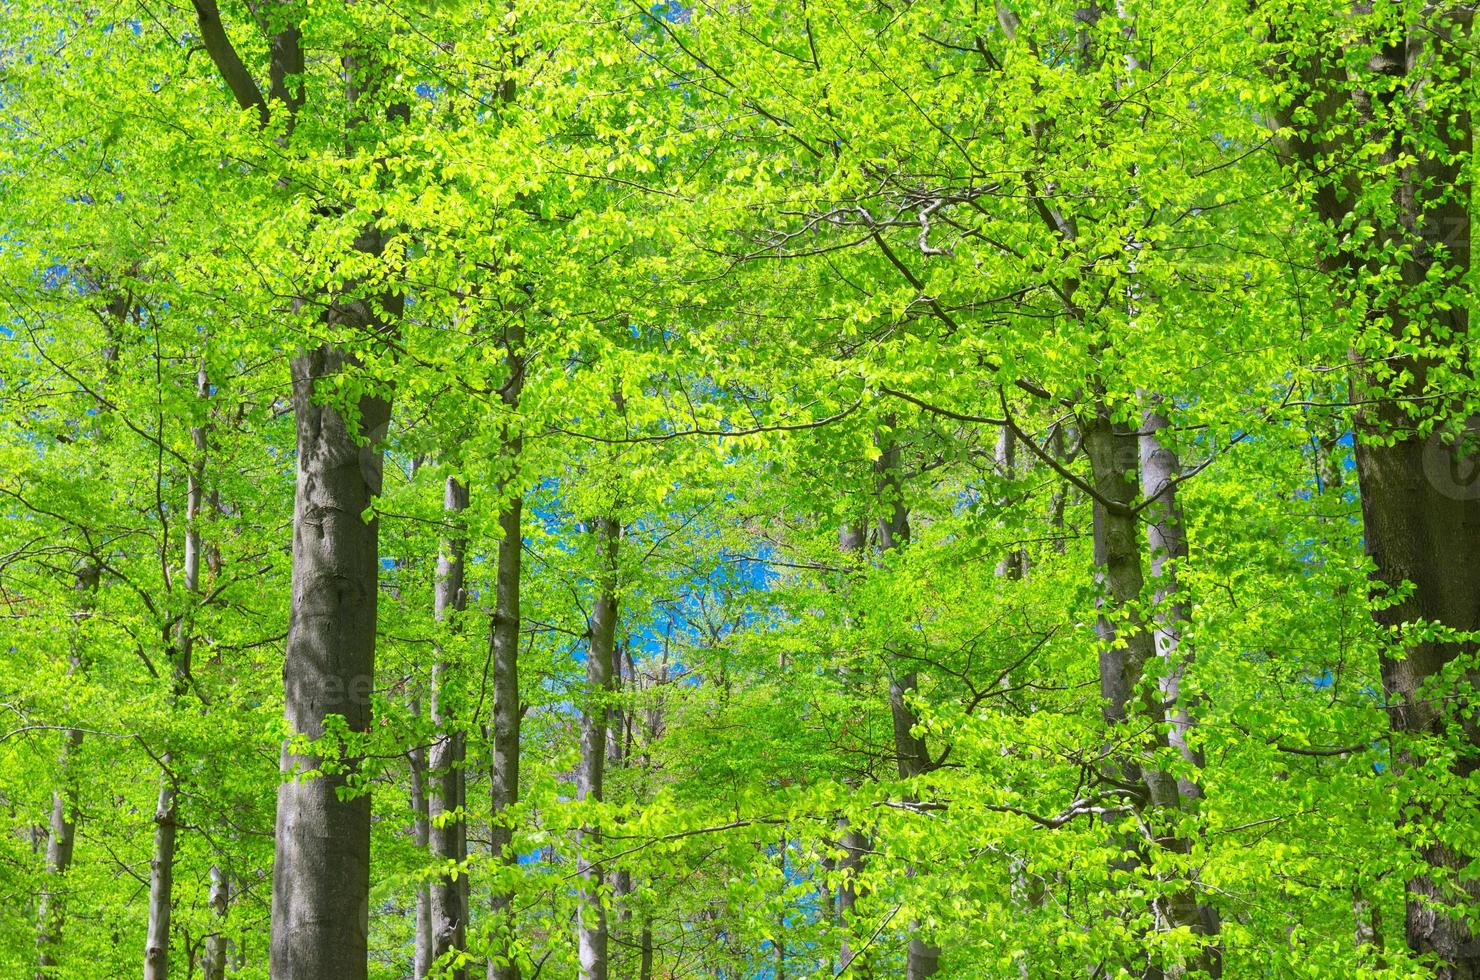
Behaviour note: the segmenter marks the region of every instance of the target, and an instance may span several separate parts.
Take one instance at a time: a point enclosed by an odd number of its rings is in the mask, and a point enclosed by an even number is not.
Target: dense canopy
[[[0,976],[295,980],[1279,977],[1480,979],[1480,385],[1476,376],[1477,7],[1461,0],[941,0],[755,0],[707,5],[577,0],[0,0]]]

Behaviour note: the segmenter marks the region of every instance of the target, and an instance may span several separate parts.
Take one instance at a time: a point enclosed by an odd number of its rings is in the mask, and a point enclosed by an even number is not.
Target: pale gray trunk
[[[1139,435],[1142,489],[1150,555],[1150,570],[1155,588],[1154,642],[1157,655],[1165,662],[1160,682],[1169,726],[1169,742],[1188,763],[1201,768],[1202,758],[1189,746],[1188,737],[1192,722],[1190,706],[1182,696],[1181,686],[1192,656],[1183,641],[1184,628],[1189,621],[1189,605],[1178,583],[1179,566],[1187,560],[1188,544],[1176,487],[1181,475],[1181,463],[1163,435],[1170,425],[1158,396],[1149,396]],[[1201,797],[1201,789],[1192,779],[1180,778],[1177,786],[1185,800]]]
[[[1139,459],[1137,438],[1127,426],[1113,421],[1107,408],[1099,401],[1093,416],[1082,421],[1083,440],[1098,498],[1093,505],[1095,565],[1101,593],[1102,610],[1096,626],[1101,639],[1100,662],[1102,714],[1113,730],[1129,723],[1134,712],[1153,729],[1139,753],[1122,753],[1112,760],[1119,768],[1118,781],[1145,786],[1145,793],[1130,802],[1152,822],[1153,840],[1141,841],[1133,831],[1124,831],[1124,867],[1141,866],[1147,844],[1185,854],[1189,845],[1168,827],[1182,801],[1174,779],[1143,757],[1170,745],[1163,728],[1166,715],[1159,692],[1148,692],[1140,682],[1145,670],[1157,653],[1153,630],[1138,613],[1145,581],[1137,514],[1134,509],[1138,494],[1136,475]],[[1186,928],[1200,935],[1208,930],[1190,887],[1175,881],[1168,894],[1157,898],[1153,905],[1158,929]],[[1188,965],[1205,970],[1211,966],[1205,954]],[[1166,966],[1168,975],[1176,975],[1183,967],[1176,963]],[[1119,630],[1111,621],[1125,624]]]
[[[615,633],[618,612],[617,565],[621,526],[614,518],[604,516],[592,522],[592,532],[596,537],[599,593],[594,603],[589,628],[586,693],[588,704],[582,715],[580,761],[576,783],[577,800],[599,802],[603,797]],[[582,882],[578,919],[578,953],[581,980],[606,980],[608,973],[608,939],[606,915],[600,892],[603,877],[599,866],[591,862],[588,849],[599,842],[599,827],[587,826],[580,831],[577,867]]]
[[[59,767],[64,788],[53,792],[46,851],[46,878],[40,898],[38,917],[38,963],[37,980],[49,980],[58,964],[58,951],[65,923],[66,878],[72,862],[75,843],[75,818],[78,796],[73,772],[74,758],[82,743],[82,733],[74,729],[66,733]]]
[[[510,868],[517,865],[513,829],[508,810],[518,802],[522,708],[519,697],[519,656],[522,535],[522,498],[515,473],[523,441],[511,425],[505,429],[503,454],[508,467],[500,491],[503,501],[498,520],[502,536],[498,546],[495,610],[491,626],[491,637],[494,698],[492,732],[491,807],[490,845],[495,860]],[[501,889],[492,896],[494,943],[488,965],[487,980],[518,980],[520,973],[515,955],[514,892]],[[517,408],[524,378],[523,329],[515,326],[505,340],[509,377],[500,393],[510,412]]]
[[[413,818],[413,840],[419,852],[425,850],[430,842],[427,755],[425,747],[416,744],[409,751],[410,801]],[[432,959],[431,917],[429,887],[423,884],[416,889],[414,914],[413,973],[414,980],[422,980],[427,976]],[[408,707],[412,717],[421,717],[421,699],[413,697]]]
[[[447,692],[450,665],[439,657],[433,668],[432,719],[435,738],[431,748],[431,777],[435,785],[430,797],[430,846],[433,859],[444,865],[453,862],[463,869],[467,859],[465,811],[462,807],[466,792],[465,739],[461,731],[455,730]],[[440,547],[434,602],[436,620],[444,624],[454,621],[466,607],[465,568],[466,539],[457,524],[469,503],[469,491],[453,476],[447,476],[444,488],[444,512],[454,528]],[[436,962],[466,948],[467,912],[464,869],[455,877],[451,874],[440,874],[430,885],[431,961]],[[455,967],[446,975],[452,980],[467,980],[466,966]]]
[[[856,923],[855,909],[859,895],[858,880],[864,869],[865,857],[870,845],[867,835],[851,824],[846,816],[841,816],[835,821],[842,852],[837,868],[840,880],[836,898],[838,921],[843,933],[839,956],[840,975],[847,975],[860,980],[865,980],[873,974],[866,950],[853,950],[853,933]],[[839,530],[839,547],[845,557],[856,556],[865,548],[867,535],[864,521],[846,521]]]
[[[224,932],[229,905],[230,891],[229,876],[219,865],[212,865],[209,875],[210,882],[209,901],[214,921],[214,931],[206,937],[203,959],[203,980],[225,980],[229,948],[229,941]]]

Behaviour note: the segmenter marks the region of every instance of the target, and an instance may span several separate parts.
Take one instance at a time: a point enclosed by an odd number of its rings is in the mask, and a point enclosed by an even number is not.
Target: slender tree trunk
[[[654,957],[653,936],[650,918],[644,918],[643,924],[640,936],[639,980],[653,980],[653,967]]]
[[[615,634],[618,613],[617,564],[621,525],[612,517],[602,517],[592,522],[592,532],[596,537],[599,592],[594,604],[589,629],[589,642],[586,660],[588,705],[582,715],[581,756],[576,785],[577,800],[599,802],[603,798]],[[608,939],[606,915],[601,896],[602,873],[599,866],[591,863],[588,849],[599,841],[599,829],[593,825],[581,828],[577,868],[582,881],[578,920],[578,951],[581,980],[606,980],[608,973]]]
[[[223,931],[228,913],[230,894],[229,876],[219,865],[211,865],[210,876],[209,903],[213,913],[215,930],[206,937],[203,961],[203,980],[225,980],[229,946],[228,940]]]
[[[861,980],[865,980],[873,974],[866,950],[853,950],[853,930],[856,924],[855,908],[859,897],[858,880],[864,869],[865,857],[870,845],[867,835],[853,825],[846,816],[839,816],[836,822],[838,837],[843,853],[838,863],[840,879],[837,895],[837,911],[839,924],[844,932],[839,954],[840,974]],[[839,547],[845,557],[853,557],[862,552],[866,544],[866,528],[864,522],[850,520],[841,526],[839,536]],[[845,678],[845,683],[851,685],[856,682],[851,678]]]
[[[444,865],[453,864],[466,869],[466,829],[464,802],[466,790],[465,741],[463,733],[455,728],[449,701],[448,683],[453,667],[440,656],[433,668],[432,714],[434,735],[430,766],[434,789],[430,797],[430,845],[433,859]],[[430,885],[431,960],[435,962],[466,948],[467,910],[464,889],[466,872],[440,874]],[[454,530],[441,544],[434,601],[437,622],[449,624],[466,608],[466,593],[464,581],[466,541],[460,530]],[[444,512],[455,527],[469,503],[469,491],[453,476],[447,477],[444,489]],[[457,965],[449,975],[452,980],[467,980],[466,967]]]
[[[500,491],[504,499],[498,520],[502,536],[498,548],[495,610],[491,627],[491,639],[494,681],[491,789],[492,819],[490,838],[494,860],[511,869],[517,865],[510,811],[519,797],[520,735],[522,708],[519,698],[519,657],[522,532],[522,495],[518,490],[516,470],[523,441],[511,424],[505,429],[504,452],[507,469]],[[515,955],[514,891],[497,888],[492,898],[495,937],[488,967],[488,980],[518,980],[520,973]],[[503,401],[510,412],[517,408],[525,372],[522,328],[513,328],[506,340],[506,359],[510,375],[502,390]]]
[[[426,748],[416,744],[408,753],[410,784],[410,800],[413,817],[413,840],[419,852],[428,848],[430,837],[430,819],[428,793],[429,778]],[[432,934],[429,886],[423,885],[416,890],[413,959],[413,978],[420,980],[427,976],[432,960]],[[414,696],[410,702],[410,713],[415,717],[421,717],[421,700]]]
[[[75,842],[75,826],[78,795],[73,772],[74,758],[82,743],[82,733],[74,728],[66,733],[59,768],[62,774],[63,789],[53,792],[46,851],[46,865],[47,877],[40,898],[38,917],[38,963],[37,980],[50,980],[58,963],[58,951],[65,923],[66,876],[71,866]]]
[[[46,848],[46,878],[38,904],[37,935],[37,980],[47,980],[55,973],[66,917],[66,877],[73,860],[79,795],[75,768],[84,733],[75,728],[66,731],[58,765],[61,787],[53,792]],[[84,672],[86,660],[83,624],[92,616],[102,572],[100,560],[89,554],[74,571],[73,591],[76,597],[72,613],[73,631],[69,652],[68,677]],[[105,385],[112,380],[120,353],[120,327],[129,314],[128,296],[114,295],[102,310],[107,337],[101,356]],[[101,446],[108,437],[103,422],[112,406],[100,398],[90,435]]]
[[[177,790],[174,773],[170,769],[172,754],[166,750],[161,759],[163,765],[155,815],[155,837],[151,873],[144,969],[144,980],[167,980],[169,970],[173,875],[177,830]],[[204,426],[192,426],[191,437],[194,450],[187,477],[186,526],[184,545],[183,584],[187,608],[181,615],[171,656],[172,668],[171,711],[178,710],[179,701],[188,691],[193,649],[193,605],[199,596],[202,547],[201,523],[204,509],[204,473],[206,449],[206,431]],[[203,361],[197,371],[197,398],[204,402],[211,394]]]
[[[1108,409],[1100,402],[1093,417],[1083,421],[1084,445],[1091,465],[1093,484],[1099,497],[1093,505],[1096,573],[1101,585],[1102,609],[1096,628],[1101,638],[1100,675],[1104,719],[1113,729],[1123,727],[1138,713],[1154,732],[1145,740],[1141,756],[1121,755],[1119,782],[1143,785],[1145,792],[1130,801],[1154,836],[1148,843],[1126,831],[1126,867],[1144,865],[1147,844],[1176,853],[1186,853],[1190,847],[1174,830],[1174,815],[1182,803],[1175,780],[1148,758],[1171,744],[1165,732],[1165,711],[1159,691],[1148,691],[1140,680],[1157,652],[1154,633],[1139,611],[1145,582],[1137,514],[1133,509],[1139,492],[1135,480],[1139,454],[1136,437],[1124,424],[1113,422]],[[1175,878],[1166,893],[1153,901],[1158,928],[1203,931],[1203,919],[1190,888]],[[1173,963],[1166,972],[1177,975],[1184,967]],[[1200,958],[1191,965],[1205,970],[1208,964]]]
[[[1190,645],[1184,642],[1184,629],[1190,621],[1190,605],[1178,579],[1178,571],[1190,552],[1177,489],[1182,474],[1180,461],[1164,435],[1170,424],[1162,410],[1163,398],[1151,395],[1148,408],[1143,414],[1139,444],[1151,571],[1155,589],[1155,615],[1153,639],[1157,656],[1165,663],[1159,682],[1170,746],[1195,770],[1203,767],[1203,754],[1189,743],[1195,704],[1181,689],[1193,656]],[[1221,929],[1217,911],[1211,904],[1198,905],[1199,921],[1193,932],[1206,937],[1216,936]],[[1176,782],[1182,808],[1193,808],[1204,793],[1195,778],[1180,775]],[[1211,944],[1193,965],[1214,977],[1222,976],[1221,947]]]
[[[898,776],[905,781],[913,779],[928,771],[930,760],[923,738],[914,732],[920,720],[911,702],[917,687],[917,675],[912,666],[900,662],[890,684],[890,707]],[[877,531],[880,551],[887,551],[903,546],[909,539],[908,512],[902,499],[899,444],[891,441],[881,447],[881,454],[875,464],[880,497],[889,513],[878,521]],[[919,922],[912,922],[907,958],[907,980],[923,980],[939,971],[941,950],[919,937]]]

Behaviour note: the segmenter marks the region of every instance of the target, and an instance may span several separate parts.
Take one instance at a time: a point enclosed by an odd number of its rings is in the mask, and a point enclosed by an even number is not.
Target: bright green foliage
[[[373,731],[327,737],[320,752],[359,754],[374,813],[369,975],[411,977],[416,891],[438,871],[414,837],[407,754],[436,737],[427,712],[437,656],[453,728],[466,734],[473,975],[496,946],[489,896],[516,889],[516,953],[529,975],[576,977],[576,831],[597,825],[616,977],[900,977],[912,934],[941,947],[941,977],[1207,976],[1211,945],[1225,977],[1434,977],[1403,940],[1404,890],[1423,842],[1398,816],[1419,794],[1449,815],[1440,831],[1461,854],[1480,858],[1480,775],[1462,773],[1463,740],[1427,745],[1423,765],[1396,765],[1378,660],[1405,642],[1376,626],[1352,449],[1353,361],[1422,355],[1453,414],[1474,410],[1473,345],[1463,335],[1373,331],[1363,303],[1398,294],[1417,322],[1474,303],[1476,275],[1412,284],[1375,237],[1403,165],[1329,154],[1316,177],[1290,161],[1292,65],[1340,37],[1412,20],[1414,3],[1362,19],[1346,4],[1061,4],[766,2],[695,7],[546,2],[223,3],[222,21],[272,111],[240,109],[205,51],[192,4],[11,0],[0,19],[0,617],[1,975],[34,974],[42,893],[64,897],[54,977],[130,976],[142,962],[154,813],[165,748],[181,796],[171,955],[174,976],[194,976],[210,934],[229,937],[234,976],[265,978],[296,465],[288,357],[330,340],[360,359],[326,397],[347,411],[366,391],[394,395],[380,517],[381,593]],[[1096,582],[1094,480],[1080,438],[1097,411],[1134,431],[1161,404],[1189,548],[1168,598],[1137,511],[1146,588],[1119,608]],[[489,853],[489,641],[501,507],[524,497],[523,766],[512,870]],[[1100,683],[1105,623],[1124,637],[1182,602],[1180,651],[1146,664],[1135,706],[1175,672],[1201,766],[1149,741],[1171,715],[1107,723]],[[621,521],[617,692],[586,691],[584,659],[600,564],[587,526],[604,515]],[[266,36],[293,23],[310,51],[295,122],[268,90]],[[581,711],[612,712],[605,800],[573,802]],[[326,324],[314,296],[379,302],[404,292],[407,311],[391,336]],[[906,670],[919,673],[907,701],[932,762],[921,776],[899,777],[889,687]],[[1178,809],[1141,809],[1111,770],[1124,757],[1199,787]],[[431,604],[440,541],[466,535],[468,609],[439,624]],[[187,473],[204,459],[201,588],[182,588]],[[76,856],[60,876],[45,855],[54,796],[76,793]],[[1187,888],[1221,923],[1215,940],[1169,924],[1158,910]],[[1304,205],[1331,187],[1360,201],[1348,227],[1326,228]],[[172,697],[169,656],[182,628],[198,638],[188,692]],[[1480,106],[1472,71],[1428,94],[1459,116]],[[374,66],[375,90],[352,108],[338,51]],[[909,512],[909,543],[886,550],[877,530],[899,507]],[[865,860],[845,872],[841,820],[868,838]],[[1365,272],[1331,266],[1334,241],[1357,241]],[[213,865],[232,882],[225,918],[208,901]],[[471,488],[468,511],[443,512],[447,476]],[[504,401],[511,351],[526,363],[517,407]],[[391,235],[381,256],[354,248],[370,222]],[[840,527],[863,525],[862,547],[840,547]],[[1015,432],[1010,466],[996,452],[1004,428]]]

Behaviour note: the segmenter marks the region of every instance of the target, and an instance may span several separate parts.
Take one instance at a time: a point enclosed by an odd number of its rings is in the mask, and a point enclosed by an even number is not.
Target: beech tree
[[[1480,973],[1477,679],[1480,674],[1475,360],[1475,10],[1465,3],[791,3],[616,5],[581,2],[10,1],[0,19],[0,613],[7,628],[0,659],[0,974],[44,978],[581,978],[1472,977]]]

